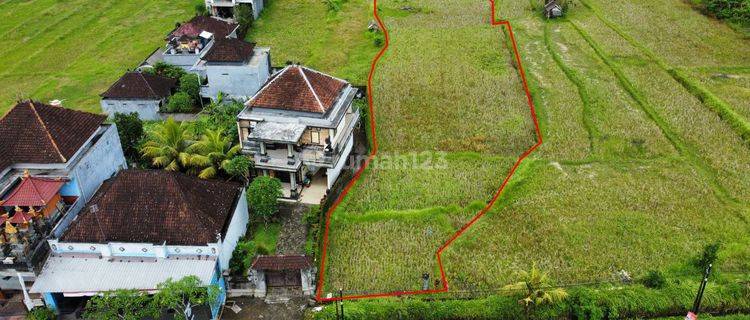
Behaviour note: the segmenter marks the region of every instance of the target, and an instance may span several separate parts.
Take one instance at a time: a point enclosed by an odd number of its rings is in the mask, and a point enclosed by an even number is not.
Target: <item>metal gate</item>
[[[270,271],[266,271],[266,283],[268,287],[301,287],[301,278],[299,270],[272,271],[268,270]]]

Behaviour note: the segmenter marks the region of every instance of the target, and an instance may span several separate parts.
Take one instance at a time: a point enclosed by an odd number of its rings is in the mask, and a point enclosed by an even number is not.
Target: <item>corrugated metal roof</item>
[[[192,275],[196,276],[206,285],[210,284],[215,270],[216,259],[176,259],[130,258],[126,259],[117,258],[112,261],[102,258],[85,258],[62,256],[50,256],[30,291],[34,293],[43,293],[48,292],[82,296],[93,295],[98,292],[111,291],[119,289],[155,290],[157,285],[169,279],[178,280],[184,277]]]

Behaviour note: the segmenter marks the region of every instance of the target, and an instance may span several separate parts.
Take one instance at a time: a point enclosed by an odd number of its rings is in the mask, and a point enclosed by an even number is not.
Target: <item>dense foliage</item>
[[[151,160],[154,167],[163,168],[169,171],[180,171],[187,168],[190,164],[186,162],[190,156],[187,152],[190,142],[191,136],[188,130],[188,124],[184,122],[180,123],[176,122],[171,116],[164,123],[158,126],[150,135],[148,140],[141,150],[142,155]]]
[[[54,311],[49,308],[45,307],[37,307],[28,312],[28,320],[53,320],[57,319],[57,316]]]
[[[256,178],[250,183],[247,192],[248,203],[254,217],[264,221],[267,224],[278,211],[278,200],[282,195],[282,186],[279,179],[267,176],[261,176]]]
[[[625,286],[614,286],[580,287],[569,289],[568,298],[538,309],[529,317],[544,319],[588,319],[592,320],[648,318],[670,316],[684,316],[691,306],[699,283],[693,282],[672,283],[663,289],[649,289],[639,285]],[[449,319],[453,320],[468,319],[524,319],[526,316],[523,305],[517,303],[518,296],[511,294],[501,294],[482,298],[467,300],[436,300],[428,301],[417,298],[371,300],[345,303],[345,311],[346,319]],[[750,309],[750,289],[747,284],[731,283],[712,284],[707,287],[702,307],[704,313],[714,312],[719,313],[733,312]],[[336,312],[333,305],[328,305],[320,312],[308,312],[307,319],[336,319]]]
[[[239,25],[238,34],[238,38],[244,38],[248,30],[252,27],[254,20],[254,14],[252,6],[248,4],[239,4],[234,7],[234,15],[235,19]]]
[[[127,114],[120,113],[116,113],[113,117],[113,121],[117,127],[122,148],[125,156],[128,160],[133,161],[139,158],[139,144],[144,135],[143,123],[136,112]]]
[[[116,290],[118,291],[106,292],[102,295],[93,296],[87,303],[83,317],[84,319],[109,320],[134,320],[148,318],[156,318],[159,314],[159,309],[148,294],[144,292],[136,290]]]
[[[750,0],[703,0],[708,11],[714,14],[721,19],[728,19],[738,21],[746,24],[750,24]]]

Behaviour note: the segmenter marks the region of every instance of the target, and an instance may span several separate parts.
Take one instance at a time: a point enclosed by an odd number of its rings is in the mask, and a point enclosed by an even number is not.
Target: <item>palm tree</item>
[[[546,272],[540,271],[534,262],[529,272],[522,271],[520,275],[522,281],[505,286],[504,289],[513,290],[520,290],[525,291],[523,299],[519,300],[519,303],[523,304],[526,312],[526,317],[529,318],[532,310],[536,307],[564,300],[568,294],[563,288],[553,288],[550,280]]]
[[[199,169],[198,178],[207,179],[213,178],[218,175],[220,170],[226,171],[227,166],[231,159],[238,155],[241,150],[241,145],[232,145],[231,139],[223,134],[221,129],[210,130],[209,128],[201,137],[200,139],[188,147],[186,151],[190,154],[187,158],[186,164]]]
[[[169,171],[179,171],[184,167],[190,155],[186,151],[189,145],[190,134],[185,123],[176,123],[173,118],[169,117],[166,121],[157,128],[152,134],[152,138],[145,143],[141,151],[144,157],[151,158],[153,166],[163,168]]]

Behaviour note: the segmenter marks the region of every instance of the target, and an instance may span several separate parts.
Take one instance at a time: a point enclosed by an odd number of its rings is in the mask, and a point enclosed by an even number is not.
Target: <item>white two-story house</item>
[[[216,39],[210,49],[204,53],[199,63],[194,66],[193,70],[204,76],[201,88],[201,96],[208,99],[215,100],[221,92],[226,99],[244,101],[253,96],[268,79],[271,71],[270,48],[257,46],[253,43],[249,43],[242,40],[230,38]]]
[[[357,89],[351,86],[348,82],[299,65],[290,65],[273,75],[269,81],[246,103],[246,107],[238,116],[239,133],[244,153],[252,157],[256,174],[278,177],[284,184],[284,198],[298,199],[306,193],[319,193],[318,202],[324,193],[332,187],[345,165],[352,150],[354,142],[354,129],[360,118],[359,110],[353,107],[353,100],[357,93]],[[308,190],[322,188],[324,192]],[[315,199],[310,199],[309,203],[315,203]]]

